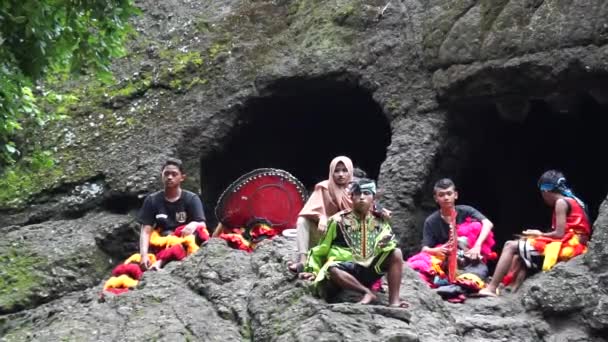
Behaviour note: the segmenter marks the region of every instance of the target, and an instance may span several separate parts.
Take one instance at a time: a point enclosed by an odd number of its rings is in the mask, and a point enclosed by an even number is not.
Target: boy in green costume
[[[376,186],[373,180],[361,179],[353,183],[351,194],[354,209],[342,211],[330,218],[326,234],[318,245],[309,251],[306,266],[306,272],[299,276],[304,279],[313,280],[317,284],[326,279],[343,289],[348,289],[359,292],[363,295],[359,303],[368,304],[376,300],[376,295],[368,288],[387,272],[389,292],[389,305],[395,307],[406,307],[407,303],[401,300],[399,295],[403,265],[403,258],[401,250],[397,246],[389,222],[373,213],[372,209],[376,193]]]

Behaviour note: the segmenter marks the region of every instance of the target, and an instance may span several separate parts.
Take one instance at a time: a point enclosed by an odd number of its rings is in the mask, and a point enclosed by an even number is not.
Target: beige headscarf
[[[333,178],[333,174],[338,163],[342,162],[348,171],[347,184],[352,180],[353,170],[353,164],[349,157],[343,156],[339,156],[331,160],[328,180],[323,181],[317,184],[313,192],[301,211],[298,215],[310,219],[318,223],[326,224],[328,218],[340,211],[352,208],[352,202],[347,191],[347,185],[343,186],[336,184]]]

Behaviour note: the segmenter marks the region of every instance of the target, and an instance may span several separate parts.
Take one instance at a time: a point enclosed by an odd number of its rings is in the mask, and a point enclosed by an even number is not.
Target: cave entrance
[[[460,161],[459,167],[443,167],[442,176],[454,177],[459,189],[459,203],[473,205],[489,217],[495,224],[494,232],[498,250],[502,249],[503,244],[525,228],[546,228],[550,227],[551,209],[545,205],[536,186],[538,178],[547,169],[557,169],[564,172],[573,191],[587,203],[592,222],[597,218],[598,208],[608,192],[608,167],[602,162],[605,130],[608,125],[608,108],[599,104],[592,98],[582,93],[569,100],[569,109],[560,109],[543,100],[530,100],[528,114],[515,120],[506,118],[504,111],[501,116],[494,105],[467,106],[450,112],[449,126],[450,144],[459,146],[446,146],[446,150],[459,151],[460,155],[452,151],[452,160]]]
[[[325,80],[290,80],[274,86],[272,95],[249,100],[239,114],[237,124],[219,150],[201,161],[201,177],[203,200],[206,205],[206,215],[211,227],[217,223],[213,211],[219,197],[224,189],[241,175],[256,168],[266,167],[283,169],[291,173],[303,183],[310,192],[317,182],[327,179],[329,163],[337,155],[349,156],[355,165],[366,171],[369,177],[377,179],[381,164],[386,159],[386,151],[391,139],[390,125],[380,106],[374,101],[369,92],[349,82]]]

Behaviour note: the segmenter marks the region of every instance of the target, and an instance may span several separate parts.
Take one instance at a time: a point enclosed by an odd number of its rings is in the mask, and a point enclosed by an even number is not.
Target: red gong
[[[225,227],[232,228],[247,227],[255,222],[264,221],[274,229],[281,231],[288,228],[295,228],[297,217],[307,198],[307,193],[302,183],[289,173],[283,170],[268,168],[261,168],[252,171],[240,177],[223,192],[218,201],[215,210],[217,218]]]

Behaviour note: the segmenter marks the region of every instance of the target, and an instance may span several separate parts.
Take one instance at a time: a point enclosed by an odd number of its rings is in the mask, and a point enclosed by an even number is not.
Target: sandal
[[[397,304],[390,304],[389,307],[392,308],[408,308],[410,304],[405,301],[401,301]]]
[[[484,288],[474,295],[477,297],[486,297],[495,298],[499,296],[498,289],[494,292],[489,291],[487,288]]]

